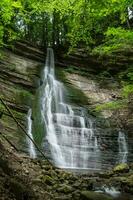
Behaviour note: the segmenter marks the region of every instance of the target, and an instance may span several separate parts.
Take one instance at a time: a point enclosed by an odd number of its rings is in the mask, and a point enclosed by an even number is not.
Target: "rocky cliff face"
[[[0,96],[8,106],[18,121],[26,128],[25,125],[26,125],[25,121],[28,110],[32,103],[32,99],[34,98],[34,93],[36,88],[38,84],[39,77],[38,76],[40,68],[42,64],[41,62],[30,60],[30,59],[19,56],[10,51],[6,50],[1,52],[3,55],[0,64]],[[0,104],[0,124],[1,122],[0,132],[4,135],[10,139],[14,141],[15,145],[19,148],[22,146],[21,143],[23,144],[24,137],[22,132],[8,112],[2,103],[1,101]]]

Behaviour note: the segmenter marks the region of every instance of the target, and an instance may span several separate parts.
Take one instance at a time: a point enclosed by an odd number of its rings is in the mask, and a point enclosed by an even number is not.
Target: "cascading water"
[[[120,131],[119,132],[118,138],[119,150],[119,162],[122,163],[126,163],[127,161],[128,149],[126,140],[124,132]]]
[[[35,148],[33,143],[30,139],[31,138],[33,141],[32,128],[32,119],[31,118],[32,114],[32,110],[30,108],[27,115],[27,125],[28,123],[27,128],[27,134],[31,137],[29,139],[27,135],[27,137],[26,137],[28,145],[28,149],[30,157],[32,158],[36,158],[36,153]]]
[[[52,157],[55,163],[58,167],[67,168],[84,168],[99,169],[100,165],[98,161],[100,157],[100,152],[97,139],[94,133],[94,129],[92,120],[90,119],[87,121],[85,118],[84,109],[79,107],[72,106],[65,103],[65,89],[62,83],[61,83],[55,79],[54,66],[54,55],[52,49],[48,48],[46,62],[43,74],[43,83],[40,90],[41,94],[41,112],[42,120],[45,124],[46,130],[46,139],[49,145],[51,152]]]

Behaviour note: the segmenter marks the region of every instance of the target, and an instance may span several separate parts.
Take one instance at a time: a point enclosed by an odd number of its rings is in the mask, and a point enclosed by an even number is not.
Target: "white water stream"
[[[43,83],[41,87],[41,112],[42,120],[45,124],[46,130],[46,138],[50,148],[52,157],[55,163],[59,167],[66,168],[70,168],[89,169],[87,168],[95,169],[99,169],[100,165],[98,161],[100,157],[100,152],[98,142],[96,137],[94,133],[93,123],[91,119],[89,119],[89,123],[86,122],[83,108],[73,106],[66,104],[65,99],[65,93],[66,91],[63,84],[56,80],[54,70],[54,57],[53,50],[49,48],[47,51],[47,55],[46,62],[43,74]],[[76,110],[79,110],[77,115]]]
[[[119,132],[118,140],[119,148],[119,162],[122,163],[126,163],[127,162],[128,148],[125,135],[124,132],[120,131]]]
[[[32,130],[32,119],[31,118],[32,114],[32,110],[30,108],[27,115],[27,121],[28,125],[27,128],[27,133],[30,137],[33,141],[34,139],[33,140]],[[30,157],[32,158],[36,158],[36,153],[34,145],[32,141],[27,137],[26,137],[28,145],[28,149]]]

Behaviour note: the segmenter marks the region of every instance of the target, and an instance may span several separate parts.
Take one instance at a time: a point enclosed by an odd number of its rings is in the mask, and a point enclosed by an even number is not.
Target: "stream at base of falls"
[[[64,84],[56,79],[55,74],[54,54],[52,49],[48,47],[47,52],[46,63],[41,75],[40,86],[37,91],[37,99],[35,109],[33,106],[33,125],[31,117],[32,110],[30,109],[27,115],[28,127],[28,133],[37,143],[49,158],[57,167],[62,168],[80,171],[85,170],[83,171],[92,170],[97,171],[111,168],[113,166],[119,163],[126,163],[131,158],[128,158],[129,149],[128,148],[128,139],[126,134],[121,130],[116,130],[115,133],[107,133],[110,132],[96,126],[96,119],[90,115],[87,114],[87,108],[76,105],[71,101],[66,100],[68,95],[68,92]],[[29,155],[33,158],[39,155],[31,142],[28,141],[28,147]],[[80,99],[80,96],[76,97]]]
[[[108,195],[110,198],[111,196],[113,200],[132,200],[133,196],[130,194],[126,193],[122,193],[118,190],[114,188],[116,187],[111,186],[113,187],[102,186],[104,187],[99,188],[99,190],[94,191],[97,193],[102,193]]]

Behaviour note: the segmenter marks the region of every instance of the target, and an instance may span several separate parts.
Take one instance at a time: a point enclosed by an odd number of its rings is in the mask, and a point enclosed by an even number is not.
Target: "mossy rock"
[[[104,172],[100,172],[99,175],[100,178],[108,178],[112,177],[113,173],[114,174],[113,170],[109,170],[111,171]]]
[[[129,174],[127,178],[126,176],[124,177],[119,177],[119,180],[126,185],[130,186],[128,187],[133,187],[133,174]]]
[[[60,178],[63,180],[70,180],[71,178],[70,174],[63,172],[65,173],[62,173]]]
[[[120,164],[115,167],[114,167],[113,171],[117,173],[120,173],[129,172],[129,166],[125,163],[121,163],[123,164]]]
[[[70,193],[74,190],[73,189],[71,186],[64,184],[62,184],[61,187],[57,188],[57,191],[65,194]]]
[[[117,183],[119,181],[121,185],[123,191],[125,191],[127,193],[133,194],[133,174],[130,175],[122,177],[117,177],[116,179]]]
[[[125,181],[122,182],[125,182],[129,185],[127,186],[133,187],[133,174],[129,176],[128,176]]]
[[[54,182],[53,178],[47,175],[43,176],[42,174],[39,178],[48,185],[53,185],[54,183]]]
[[[91,191],[82,191],[81,194],[81,200],[113,200],[113,198],[108,196],[104,194],[98,193]]]

